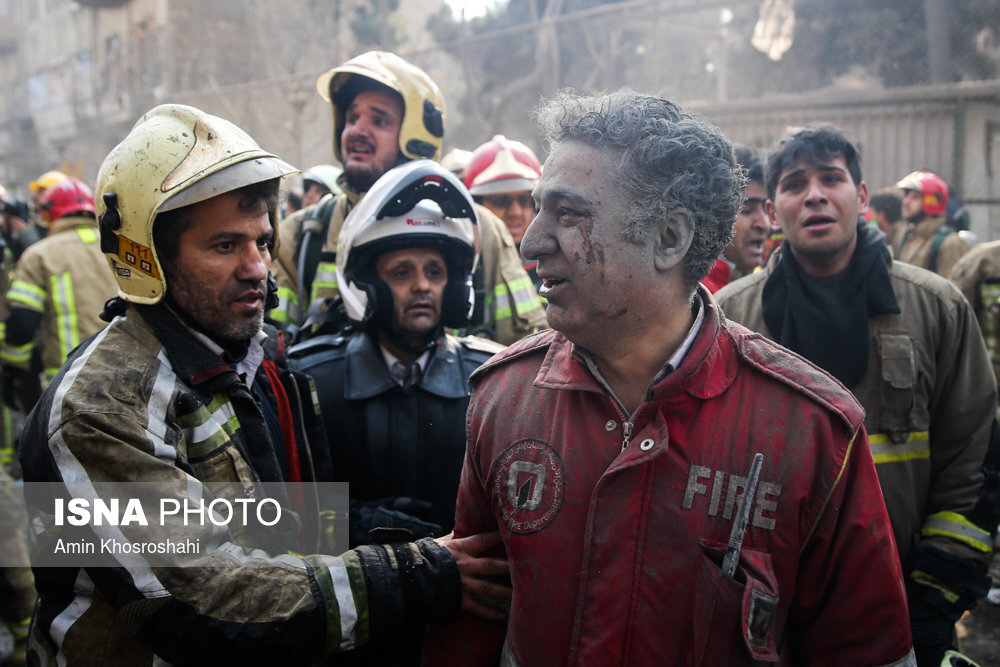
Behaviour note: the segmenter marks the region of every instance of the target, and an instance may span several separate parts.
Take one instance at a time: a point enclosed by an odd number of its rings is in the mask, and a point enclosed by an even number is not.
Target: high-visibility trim
[[[490,314],[487,318],[489,322],[495,324],[502,320],[511,319],[515,313],[523,316],[533,310],[542,309],[542,304],[535,288],[529,277],[525,276],[508,283],[501,282],[495,286],[493,293],[487,296],[486,303],[486,312]]]
[[[312,286],[312,302],[324,297],[319,295],[319,290],[338,290],[339,284],[336,273],[336,264],[332,262],[318,262],[317,267]]]
[[[929,432],[924,431],[910,433],[906,442],[896,444],[886,434],[878,433],[869,435],[869,442],[874,462],[877,464],[895,462],[900,462],[918,459],[929,459],[930,455],[929,442]]]
[[[91,226],[85,225],[80,225],[75,228],[76,233],[82,242],[86,244],[91,244],[98,241],[99,237],[97,229]]]
[[[225,394],[216,394],[210,403],[189,414],[178,417],[178,424],[185,432],[186,447],[183,453],[192,461],[209,455],[228,443],[240,425],[234,409]]]
[[[14,304],[39,312],[44,312],[47,295],[44,289],[33,284],[22,280],[13,280],[6,295],[8,301]]]
[[[990,534],[976,525],[960,514],[953,512],[944,511],[929,515],[925,521],[921,534],[925,537],[934,536],[942,536],[958,541],[984,553],[992,552]]]
[[[327,621],[326,644],[327,653],[345,651],[367,643],[370,635],[370,622],[364,576],[360,561],[354,552],[349,551],[340,557],[306,556],[304,560],[310,566],[325,604]]]
[[[915,582],[936,590],[949,602],[954,604],[959,601],[960,595],[945,584],[942,580],[927,573],[921,570],[915,569],[910,573],[910,578]]]
[[[316,385],[312,377],[308,377],[308,381],[310,392],[311,402],[312,400],[314,414],[318,416],[321,414],[320,402]]]
[[[13,444],[15,443],[17,435],[14,426],[14,416],[12,411],[6,403],[0,403],[0,421],[2,421],[2,441],[5,447],[9,447],[13,456]]]
[[[510,283],[508,287],[511,293],[516,311],[519,315],[523,315],[533,310],[543,308],[533,283],[527,275]]]
[[[512,318],[512,313],[511,298],[506,283],[500,283],[495,286],[492,294],[487,299],[487,312],[491,314],[486,319],[495,324],[501,320]]]
[[[296,291],[287,287],[279,286],[276,293],[279,300],[279,305],[270,311],[268,316],[275,321],[284,324],[290,324],[298,320],[294,314],[299,312],[298,299]]]
[[[65,361],[69,354],[80,342],[78,316],[75,302],[72,275],[68,272],[51,276],[51,290],[53,307],[56,317],[57,336],[59,344],[60,362]]]
[[[35,343],[33,339],[24,344],[19,346],[12,345],[5,341],[0,348],[0,362],[7,364],[26,366],[30,361]]]

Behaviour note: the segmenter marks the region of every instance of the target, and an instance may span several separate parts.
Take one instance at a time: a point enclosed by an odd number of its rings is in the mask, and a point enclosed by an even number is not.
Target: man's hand
[[[506,609],[512,597],[512,589],[509,583],[500,583],[485,577],[500,577],[509,582],[509,565],[506,558],[488,557],[479,557],[482,553],[501,545],[500,533],[494,532],[482,533],[463,538],[454,538],[452,533],[437,539],[440,544],[449,550],[459,569],[462,587],[462,608],[465,612],[491,620],[504,621],[507,617]]]

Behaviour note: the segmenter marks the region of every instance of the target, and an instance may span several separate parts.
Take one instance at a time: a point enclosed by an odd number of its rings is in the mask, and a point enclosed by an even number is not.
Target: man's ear
[[[687,210],[680,209],[675,211],[665,220],[659,222],[657,226],[657,236],[654,251],[654,267],[659,271],[668,272],[681,263],[686,255],[693,241],[694,223],[692,216]]]

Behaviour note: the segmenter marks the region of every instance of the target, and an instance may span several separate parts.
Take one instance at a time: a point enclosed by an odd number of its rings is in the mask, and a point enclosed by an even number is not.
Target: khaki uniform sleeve
[[[304,211],[300,210],[285,218],[278,225],[278,246],[276,255],[273,259],[271,269],[277,283],[279,305],[267,314],[272,320],[282,326],[297,324],[301,319],[301,312],[297,292],[298,272],[295,257],[300,235],[301,223]]]
[[[485,207],[477,205],[481,238],[481,260],[484,271],[484,289],[486,293],[485,314],[485,325],[495,332],[497,342],[508,345],[546,326],[544,308],[533,283],[523,267],[520,255],[512,238],[504,223]]]

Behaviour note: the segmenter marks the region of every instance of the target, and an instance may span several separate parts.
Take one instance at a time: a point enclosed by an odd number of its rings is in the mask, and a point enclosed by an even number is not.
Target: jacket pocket
[[[778,584],[773,571],[769,554],[762,551],[743,548],[735,576],[731,578],[722,572],[721,566],[727,545],[702,539],[700,543],[702,551],[697,574],[694,607],[694,629],[695,665],[730,665],[778,662],[777,646]]]
[[[916,355],[912,338],[905,334],[880,334],[877,338],[877,346],[881,368],[880,399],[881,409],[878,425],[879,429],[888,433],[895,440],[906,435],[915,428],[913,411],[917,386],[917,376]]]

